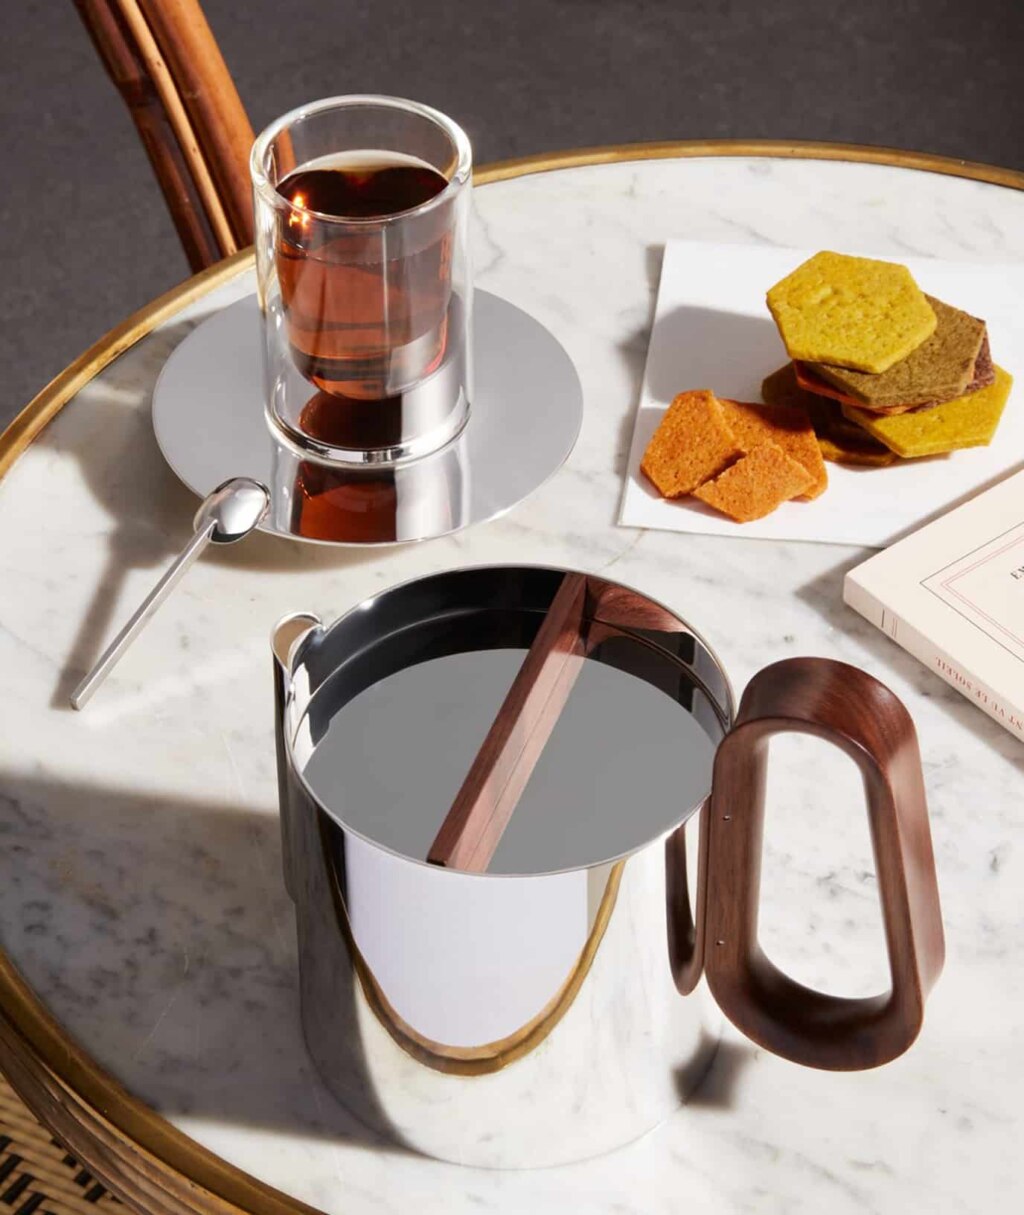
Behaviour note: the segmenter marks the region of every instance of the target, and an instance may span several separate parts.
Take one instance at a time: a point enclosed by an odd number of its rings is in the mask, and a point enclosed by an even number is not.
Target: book
[[[1019,472],[927,525],[850,571],[844,581],[844,601],[1017,737],[1024,740],[1024,472]]]

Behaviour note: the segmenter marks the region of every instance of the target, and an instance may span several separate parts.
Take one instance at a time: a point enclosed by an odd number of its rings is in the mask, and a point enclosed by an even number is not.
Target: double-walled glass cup
[[[320,101],[283,115],[258,137],[252,152],[258,286],[264,341],[265,401],[271,424],[305,456],[358,465],[400,462],[432,453],[449,443],[466,424],[470,406],[471,281],[467,249],[472,153],[465,132],[443,114],[414,102],[381,96],[348,96]]]

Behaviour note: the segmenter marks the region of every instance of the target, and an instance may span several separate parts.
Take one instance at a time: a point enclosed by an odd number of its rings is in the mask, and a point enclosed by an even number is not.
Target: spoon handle
[[[189,568],[209,544],[216,525],[212,519],[193,535],[184,549],[164,574],[126,624],[110,644],[100,658],[70,696],[70,705],[77,710],[82,709],[151,617],[168,596]]]

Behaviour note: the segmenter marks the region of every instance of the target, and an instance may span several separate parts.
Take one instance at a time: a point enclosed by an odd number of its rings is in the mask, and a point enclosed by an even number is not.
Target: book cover
[[[845,601],[1016,736],[1024,740],[1024,475],[1021,471],[848,572],[844,584]]]

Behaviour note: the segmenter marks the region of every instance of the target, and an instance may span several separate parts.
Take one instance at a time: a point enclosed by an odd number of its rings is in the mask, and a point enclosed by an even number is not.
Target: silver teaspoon
[[[270,503],[270,492],[263,483],[248,477],[236,477],[223,482],[202,503],[194,519],[195,533],[181,553],[71,695],[70,702],[74,709],[81,710],[157,609],[169,595],[188,569],[210,543],[224,545],[235,543],[251,533],[265,517]]]

